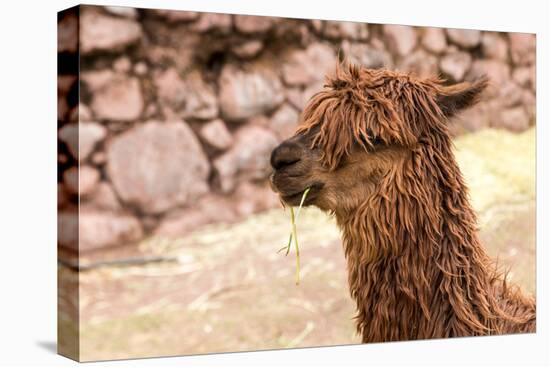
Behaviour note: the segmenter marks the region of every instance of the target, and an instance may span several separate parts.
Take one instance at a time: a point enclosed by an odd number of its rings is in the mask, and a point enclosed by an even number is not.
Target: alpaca
[[[448,127],[449,119],[460,111],[476,103],[488,83],[486,78],[445,87],[441,79],[421,79],[413,75],[385,70],[372,70],[348,64],[337,65],[335,74],[327,78],[325,87],[311,98],[304,110],[296,133],[273,150],[270,160],[274,170],[270,180],[273,188],[287,205],[298,205],[305,188],[311,188],[304,205],[314,205],[334,216],[341,231],[348,272],[349,291],[357,306],[357,330],[364,343],[514,333],[535,332],[536,322],[535,299],[522,294],[518,288],[510,284],[489,258],[478,237],[475,213],[469,202],[467,188],[452,151],[452,143]]]

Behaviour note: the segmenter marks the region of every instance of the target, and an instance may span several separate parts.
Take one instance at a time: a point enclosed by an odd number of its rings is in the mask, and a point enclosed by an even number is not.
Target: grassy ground
[[[99,268],[80,273],[81,359],[86,360],[220,352],[359,343],[353,323],[354,307],[348,295],[345,264],[338,231],[332,219],[315,209],[308,209],[301,214],[298,231],[302,250],[301,285],[294,285],[295,260],[292,253],[287,257],[277,251],[289,236],[289,213],[279,209],[251,217],[235,225],[215,225],[203,228],[177,241],[151,239],[141,244],[141,249],[175,257],[175,261],[136,266]],[[511,267],[511,279],[533,293],[535,287],[535,133],[533,129],[521,135],[489,130],[459,138],[456,142],[457,157],[471,190],[472,201],[480,217],[481,235],[491,255],[499,258],[499,262]],[[73,284],[78,274],[60,266],[60,278],[65,285]],[[71,306],[61,292],[62,321],[66,320]],[[74,332],[73,323],[61,321],[62,332]]]

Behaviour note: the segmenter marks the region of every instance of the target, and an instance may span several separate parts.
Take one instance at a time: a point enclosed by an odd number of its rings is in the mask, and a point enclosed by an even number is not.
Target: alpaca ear
[[[488,78],[484,76],[472,82],[464,82],[449,86],[443,86],[439,91],[437,99],[437,102],[444,115],[448,117],[452,117],[462,110],[472,106],[479,101],[482,93],[488,85]]]

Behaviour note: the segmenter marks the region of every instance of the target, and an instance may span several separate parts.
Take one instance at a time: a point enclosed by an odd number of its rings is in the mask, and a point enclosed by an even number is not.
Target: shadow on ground
[[[53,341],[37,341],[36,344],[37,345],[43,349],[51,353],[57,354],[57,343]]]

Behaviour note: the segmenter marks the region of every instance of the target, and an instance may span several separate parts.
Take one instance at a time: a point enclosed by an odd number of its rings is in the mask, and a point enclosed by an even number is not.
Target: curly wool
[[[336,212],[336,217],[343,234],[344,249],[348,264],[350,293],[357,304],[357,328],[364,342],[375,342],[530,332],[534,332],[536,325],[535,301],[507,282],[506,277],[491,260],[479,240],[475,213],[469,202],[467,188],[452,151],[452,141],[447,127],[449,118],[461,109],[476,103],[480,93],[487,85],[486,78],[475,82],[458,98],[451,98],[463,85],[448,88],[438,79],[421,80],[411,75],[384,70],[371,70],[351,65],[338,66],[334,76],[327,79],[325,89],[313,96],[302,115],[302,123],[297,133],[315,132],[312,145],[321,149],[323,163],[331,170],[337,169],[357,144],[368,150],[375,137],[385,144],[408,149],[407,159],[394,164],[382,178],[371,196],[356,199],[361,204],[351,212]]]

